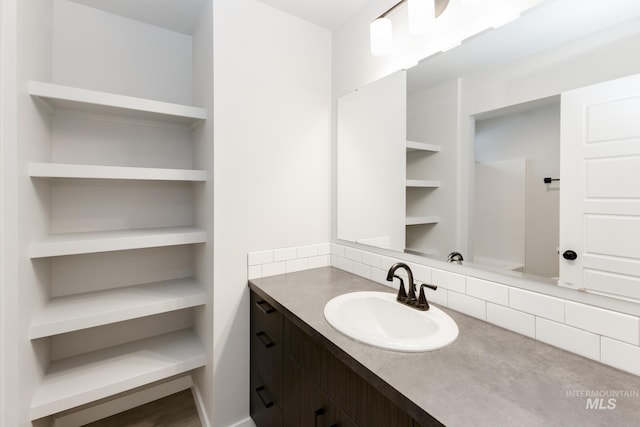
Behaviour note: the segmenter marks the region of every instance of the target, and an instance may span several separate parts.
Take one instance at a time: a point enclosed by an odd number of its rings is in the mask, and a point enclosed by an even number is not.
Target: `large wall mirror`
[[[635,302],[640,302],[640,249],[634,248],[640,236],[640,102],[640,58],[640,2],[604,3],[601,9],[571,14],[571,2],[551,1],[532,9],[516,21],[468,40],[456,49],[424,59],[413,68],[393,74],[338,98],[337,194],[337,239],[446,261],[457,251],[467,265]]]

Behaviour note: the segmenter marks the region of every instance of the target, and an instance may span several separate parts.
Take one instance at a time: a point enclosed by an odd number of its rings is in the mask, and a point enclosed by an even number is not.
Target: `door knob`
[[[568,250],[563,252],[563,258],[571,261],[577,259],[577,254],[575,251],[571,250]]]

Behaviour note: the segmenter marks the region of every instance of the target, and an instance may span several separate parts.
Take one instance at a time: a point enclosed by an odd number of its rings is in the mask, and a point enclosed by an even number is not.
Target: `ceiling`
[[[111,0],[107,1],[101,0],[70,0],[76,3],[82,4],[111,13],[133,19],[184,34],[191,35],[196,22],[205,0]]]
[[[360,9],[370,0],[258,0],[263,3],[274,7],[280,10],[330,30],[334,30],[338,28],[353,16]]]
[[[497,29],[486,31],[467,40],[459,46],[443,54],[437,54],[423,59],[419,64],[408,71],[409,93],[424,89],[449,80],[518,60],[538,52],[590,35],[597,39],[599,32],[607,28],[626,23],[630,31],[640,23],[640,0],[616,0],[617,6],[612,8],[610,3],[599,0],[559,0],[546,1],[522,14],[520,18]]]
[[[71,1],[150,24],[185,34],[191,34],[199,13],[205,0],[108,0],[71,0]],[[287,13],[330,30],[335,30],[343,24],[370,0],[258,0],[261,2]]]

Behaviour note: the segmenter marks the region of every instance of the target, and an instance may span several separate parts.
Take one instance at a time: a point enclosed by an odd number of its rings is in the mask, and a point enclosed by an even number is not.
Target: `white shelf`
[[[420,151],[433,152],[437,152],[441,151],[441,146],[439,145],[419,142],[411,141],[407,141],[406,145],[407,151]]]
[[[406,225],[416,225],[431,224],[435,224],[439,222],[439,217],[437,216],[412,216],[406,218]]]
[[[202,286],[191,278],[143,284],[128,287],[56,298],[52,299],[31,323],[30,338],[35,339],[78,330],[186,308],[206,304],[206,294]]]
[[[31,243],[29,250],[29,258],[36,258],[71,255],[101,252],[170,246],[187,244],[204,243],[207,239],[207,234],[205,230],[193,227],[174,227],[170,228],[157,228],[80,233],[53,234],[43,241]]]
[[[81,111],[91,113],[181,124],[194,127],[201,121],[206,119],[207,115],[206,109],[190,106],[97,91],[78,88],[43,82],[31,81],[28,88],[30,94],[42,100],[53,111],[57,109]]]
[[[410,187],[431,188],[436,188],[440,186],[440,181],[436,180],[406,180],[406,187]]]
[[[30,418],[33,420],[123,392],[201,367],[207,362],[205,350],[192,331],[184,330],[117,346],[53,362],[49,367],[31,403]]]
[[[29,163],[28,170],[29,176],[43,178],[63,178],[88,179],[142,180],[177,181],[207,181],[207,171],[201,170],[167,169],[135,167],[126,167],[70,164],[48,163]]]

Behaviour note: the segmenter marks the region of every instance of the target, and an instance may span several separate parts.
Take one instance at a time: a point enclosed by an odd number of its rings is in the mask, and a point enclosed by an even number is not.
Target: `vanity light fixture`
[[[391,52],[393,44],[392,29],[392,24],[390,19],[382,16],[374,20],[370,25],[370,33],[371,53],[376,56],[380,56],[385,55]]]
[[[408,0],[408,21],[410,34],[421,34],[427,31],[435,19],[435,1],[431,0]]]
[[[436,18],[442,14],[449,4],[449,0],[400,0],[377,18],[370,25],[370,33],[371,53],[376,56],[380,56],[385,55],[391,52],[393,45],[392,22],[387,16],[394,10],[403,3],[408,2],[408,13],[409,31],[414,34],[421,34],[428,30],[430,26]]]

